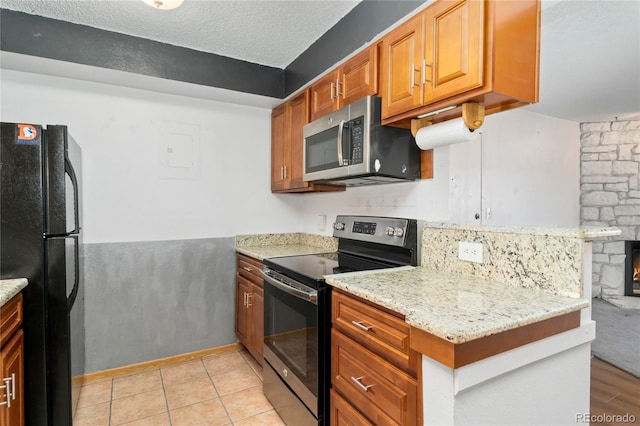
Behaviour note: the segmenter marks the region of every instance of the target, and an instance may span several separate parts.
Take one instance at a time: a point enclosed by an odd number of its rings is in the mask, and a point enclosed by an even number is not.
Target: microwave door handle
[[[345,122],[344,120],[341,120],[338,127],[337,151],[338,157],[338,166],[342,166],[344,162],[343,153],[343,133]]]
[[[347,122],[345,125],[347,131],[346,134],[346,138],[344,135],[344,130],[343,133],[343,163],[345,165],[350,165],[353,163],[352,142],[352,129],[351,122]],[[347,157],[344,161],[344,148],[346,148]]]

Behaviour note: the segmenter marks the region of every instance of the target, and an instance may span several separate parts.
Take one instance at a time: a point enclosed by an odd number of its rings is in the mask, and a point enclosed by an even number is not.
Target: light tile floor
[[[269,425],[285,425],[262,393],[262,367],[244,350],[214,355],[191,361],[166,366],[143,372],[90,383],[82,387],[74,426],[115,426],[119,425],[138,426],[150,426]]]

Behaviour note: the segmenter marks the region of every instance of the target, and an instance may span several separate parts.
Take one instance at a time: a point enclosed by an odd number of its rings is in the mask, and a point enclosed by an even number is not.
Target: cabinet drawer
[[[373,426],[373,424],[367,420],[364,416],[332,389],[330,392],[330,405],[331,409],[330,420],[330,424],[334,426]]]
[[[333,327],[337,329],[374,352],[415,376],[417,371],[417,364],[419,360],[418,354],[409,348],[409,337],[410,327],[404,320],[344,294],[334,291],[332,305]]]
[[[10,336],[20,327],[23,319],[23,309],[22,294],[20,292],[15,296],[0,309],[0,342],[5,343]]]
[[[409,375],[339,332],[332,330],[332,374],[333,388],[376,425],[415,425],[417,421],[417,381]]]
[[[237,268],[239,273],[247,279],[261,287],[263,286],[263,279],[261,275],[260,276],[260,271],[263,267],[262,262],[247,256],[238,253],[237,264]]]

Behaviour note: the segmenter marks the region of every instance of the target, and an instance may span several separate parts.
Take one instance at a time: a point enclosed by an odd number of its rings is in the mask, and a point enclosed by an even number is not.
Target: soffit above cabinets
[[[54,1],[49,0],[2,0],[2,8],[28,13],[157,41],[209,53],[213,53],[258,64],[280,68],[284,68],[358,4],[362,0],[286,0],[282,1],[264,0],[187,0],[178,8],[170,11],[153,9],[139,0]]]

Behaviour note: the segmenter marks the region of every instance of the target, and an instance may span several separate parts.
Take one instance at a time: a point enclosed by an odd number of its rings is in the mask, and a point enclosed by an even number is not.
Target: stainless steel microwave
[[[304,126],[303,133],[303,180],[351,186],[398,182],[420,178],[420,150],[409,130],[381,125],[381,98],[374,96],[369,96],[353,103],[324,117]]]

